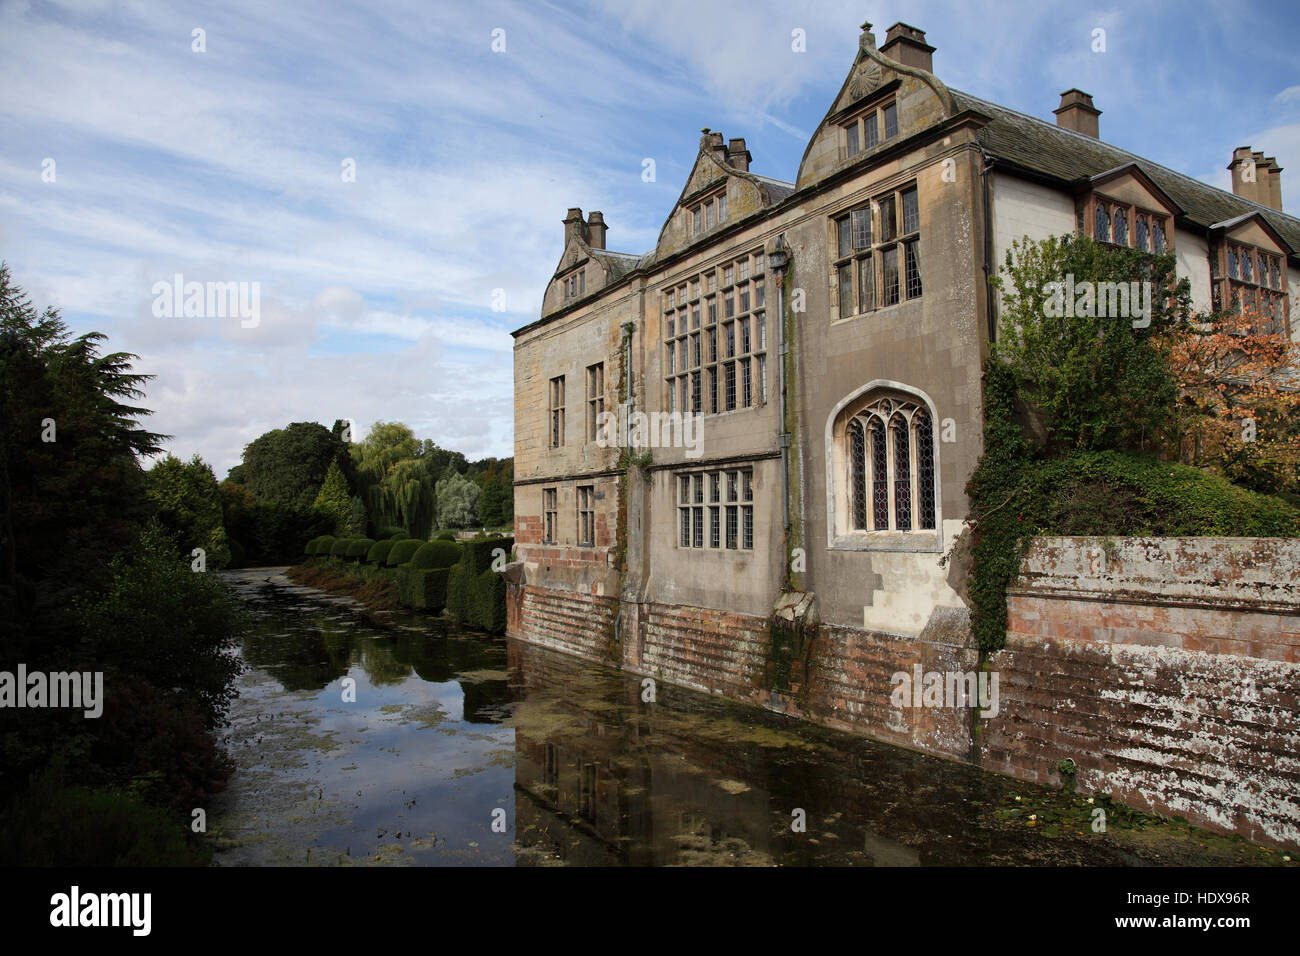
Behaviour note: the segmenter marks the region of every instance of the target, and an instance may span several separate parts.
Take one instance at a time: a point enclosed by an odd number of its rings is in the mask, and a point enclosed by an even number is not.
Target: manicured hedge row
[[[411,563],[416,567],[422,569],[449,568],[458,562],[463,550],[453,542],[439,540],[423,544],[411,558]]]
[[[332,557],[343,559],[347,558],[347,552],[352,542],[352,539],[346,538],[339,538],[335,540],[328,553]]]
[[[462,558],[450,571],[446,587],[446,605],[449,612],[458,622],[493,633],[503,633],[506,623],[505,582],[500,573],[491,570],[494,550],[501,549],[507,559],[515,541],[510,537],[485,539],[464,542]]]
[[[370,549],[375,543],[374,539],[364,538],[352,539],[348,547],[346,556],[348,560],[360,562],[366,558]]]
[[[403,529],[397,526],[385,526],[376,530],[376,539],[403,539],[409,537],[408,533]]]
[[[395,542],[391,540],[386,539],[377,541],[372,545],[367,554],[365,559],[368,564],[382,566],[386,566],[386,560]]]
[[[397,579],[400,602],[406,606],[439,614],[445,606],[447,584],[451,568],[424,569],[409,562],[397,568]]]
[[[324,535],[316,540],[316,548],[312,553],[318,557],[328,557],[336,540],[332,535]]]
[[[408,562],[423,543],[417,539],[407,539],[394,542],[386,560],[387,565],[391,567],[399,566]]]

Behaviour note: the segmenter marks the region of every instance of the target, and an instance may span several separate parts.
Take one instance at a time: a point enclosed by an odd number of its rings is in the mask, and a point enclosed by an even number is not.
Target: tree
[[[477,506],[480,494],[478,486],[472,481],[457,473],[449,467],[443,478],[438,481],[436,491],[438,506],[437,514],[439,527],[468,527],[477,523]]]
[[[1091,450],[1107,448],[1143,448],[1157,441],[1171,417],[1178,389],[1164,358],[1160,334],[1190,314],[1190,289],[1186,280],[1177,280],[1173,253],[1151,255],[1134,250],[1108,246],[1079,235],[1013,242],[997,285],[1002,289],[1001,329],[994,353],[1014,371],[1023,397],[1046,414],[1049,444],[1058,450]],[[1123,286],[1128,308],[1115,308],[1120,298],[1106,292]],[[1129,293],[1135,289],[1148,314],[1140,315]]]
[[[348,454],[348,447],[332,434],[330,430],[315,422],[296,422],[283,429],[274,429],[262,435],[245,447],[243,458],[243,484],[259,499],[307,509],[312,505],[330,467],[335,460]]]
[[[205,552],[206,567],[214,569],[224,568],[230,561],[230,553],[223,518],[222,498],[213,471],[197,454],[187,463],[169,454],[148,471],[147,495],[157,508],[157,516],[163,526],[177,537],[182,554],[189,555],[194,548],[202,548]]]
[[[340,535],[348,532],[352,513],[351,496],[346,480],[337,460],[332,462],[313,504],[314,508],[333,519],[333,534]]]

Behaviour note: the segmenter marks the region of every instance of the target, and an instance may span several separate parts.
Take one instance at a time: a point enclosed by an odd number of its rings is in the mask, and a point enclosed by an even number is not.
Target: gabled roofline
[[[1077,181],[1080,186],[1097,187],[1125,175],[1131,175],[1138,179],[1148,190],[1159,198],[1175,216],[1185,216],[1185,210],[1168,193],[1152,180],[1136,161],[1132,161],[1089,177],[1084,177]]]
[[[1210,225],[1207,229],[1212,232],[1227,232],[1246,222],[1253,220],[1283,249],[1288,257],[1295,256],[1296,249],[1285,239],[1276,230],[1262,213],[1258,211],[1251,211],[1238,216]]]

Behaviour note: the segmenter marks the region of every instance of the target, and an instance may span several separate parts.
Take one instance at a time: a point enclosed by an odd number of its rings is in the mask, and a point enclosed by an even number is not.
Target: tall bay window
[[[915,183],[881,195],[871,202],[847,211],[834,219],[832,240],[835,251],[835,276],[838,295],[838,317],[847,318],[921,297],[923,289],[921,267],[919,199]]]

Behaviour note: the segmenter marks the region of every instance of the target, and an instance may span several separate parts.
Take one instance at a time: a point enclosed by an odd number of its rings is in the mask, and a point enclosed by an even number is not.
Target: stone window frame
[[[562,278],[565,300],[577,298],[585,294],[585,266],[575,270]]]
[[[852,159],[874,149],[881,144],[897,138],[900,132],[898,121],[898,106],[896,94],[874,101],[840,123],[842,134],[840,145],[844,159]],[[893,110],[893,124],[891,133],[888,117],[889,110]]]
[[[1076,229],[1083,236],[1108,245],[1125,247],[1153,254],[1173,252],[1175,239],[1174,218],[1168,210],[1118,199],[1101,189],[1093,189],[1082,194],[1076,205]],[[1108,219],[1107,238],[1103,239],[1097,236],[1098,206],[1103,206]],[[1125,243],[1115,242],[1115,222],[1121,213],[1125,224]],[[1146,226],[1148,249],[1142,250],[1138,245],[1139,219],[1143,220]],[[1163,236],[1163,249],[1155,249],[1157,233]]]
[[[672,484],[675,506],[674,547],[679,550],[728,552],[750,552],[754,551],[755,523],[754,469],[751,465],[674,471]]]
[[[664,347],[662,408],[666,411],[713,416],[737,413],[765,406],[769,400],[767,275],[765,255],[761,249],[741,255],[732,254],[685,280],[675,277],[662,292],[664,315],[662,332]],[[689,288],[689,297],[681,291]]]
[[[943,552],[943,492],[941,465],[940,419],[932,399],[923,391],[901,382],[877,379],[862,386],[838,402],[828,415],[825,426],[826,544],[828,550],[911,552]],[[912,530],[899,531],[894,517],[896,508],[893,468],[896,456],[892,429],[885,432],[888,478],[889,529],[865,530],[853,528],[852,474],[850,465],[849,424],[884,399],[890,399],[908,407],[906,422],[908,429]],[[933,485],[934,529],[919,529],[920,503],[919,485],[920,471],[916,412],[925,411],[930,423]]]
[[[604,361],[587,366],[586,370],[587,392],[587,442],[596,441],[600,431],[600,416],[605,411]]]
[[[558,543],[558,487],[542,488],[542,514],[543,518],[542,535],[542,544],[554,545]]]
[[[724,224],[727,219],[727,198],[725,182],[721,187],[701,197],[686,208],[689,235],[693,238],[708,232]]]
[[[833,251],[832,287],[835,291],[835,313],[832,321],[850,320],[922,298],[924,293],[920,249],[922,234],[918,182],[909,180],[878,194],[867,201],[840,209],[829,218],[830,246]],[[898,276],[898,299],[894,302],[885,302],[884,259],[893,252]],[[906,230],[904,211],[906,194],[915,195],[917,217],[914,229]],[[892,200],[894,233],[887,238],[884,227],[884,203]],[[869,297],[863,294],[864,267],[869,280]],[[909,263],[915,263],[915,294],[910,294],[913,278]],[[841,241],[842,230],[848,237],[847,249]],[[865,212],[865,231],[857,217]],[[846,312],[846,287],[849,308]]]
[[[1260,334],[1290,334],[1289,297],[1287,278],[1287,258],[1285,254],[1225,236],[1210,243],[1212,305],[1213,311],[1220,311],[1230,303],[1238,313],[1243,312],[1248,300],[1265,301],[1270,305],[1265,313],[1272,316],[1272,320],[1258,325],[1254,330]],[[1245,279],[1245,272],[1239,264],[1234,271],[1234,263],[1246,261],[1250,264],[1250,279]],[[1268,264],[1264,282],[1260,281],[1262,263]],[[1273,279],[1275,273],[1278,278],[1275,286]]]
[[[554,450],[565,446],[565,375],[550,378],[548,387],[549,433],[549,447]]]
[[[577,485],[575,499],[577,538],[577,544],[582,547],[595,547],[595,485]]]

